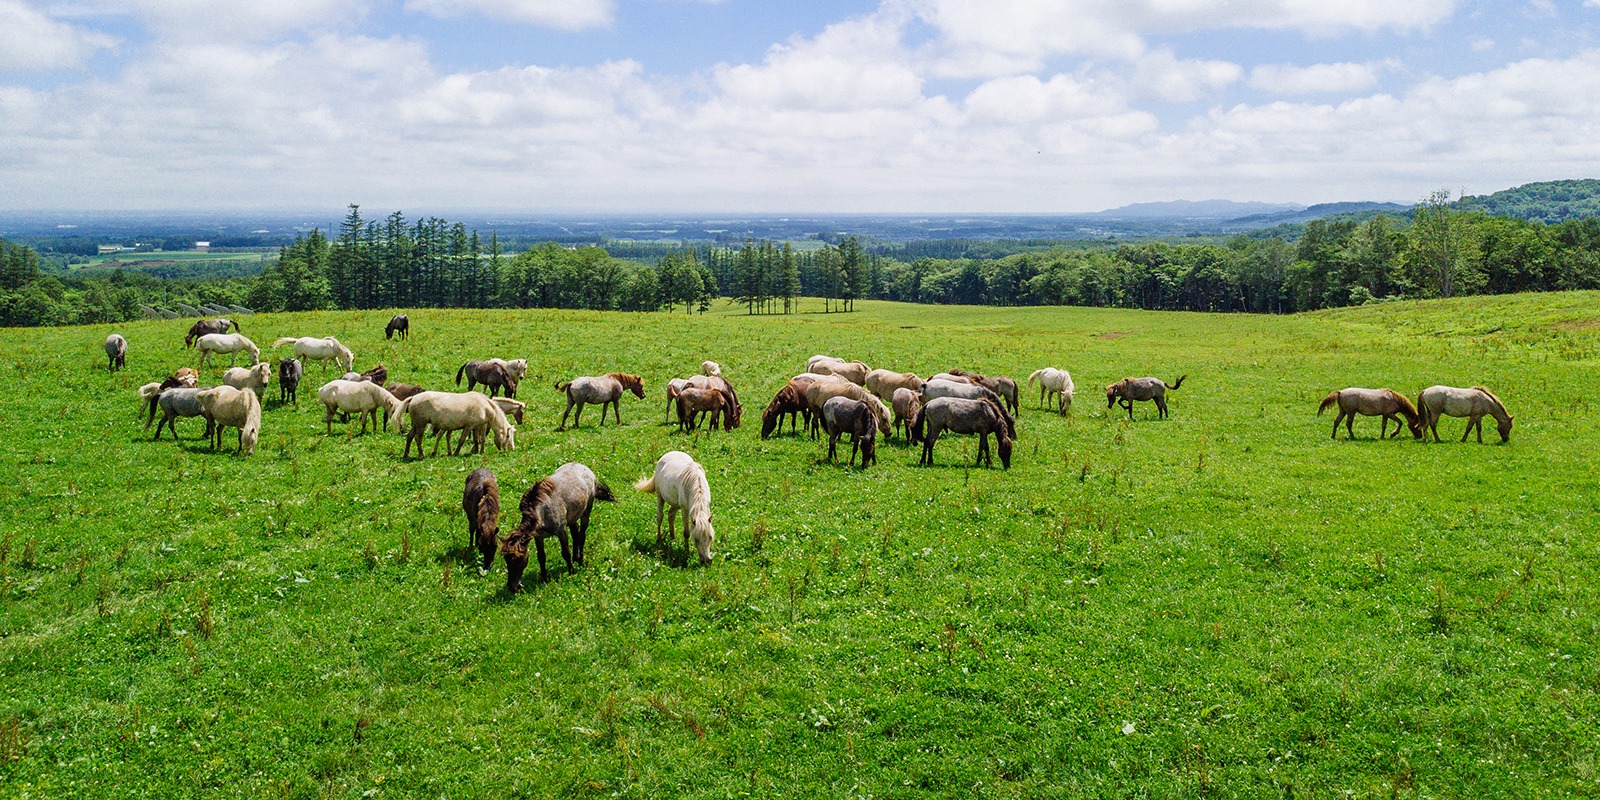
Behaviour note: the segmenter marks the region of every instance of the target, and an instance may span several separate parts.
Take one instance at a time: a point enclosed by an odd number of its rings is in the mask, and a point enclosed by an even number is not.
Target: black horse
[[[392,317],[386,327],[385,336],[386,340],[391,339],[397,332],[402,340],[409,338],[409,319],[407,315],[403,314],[399,314]]]

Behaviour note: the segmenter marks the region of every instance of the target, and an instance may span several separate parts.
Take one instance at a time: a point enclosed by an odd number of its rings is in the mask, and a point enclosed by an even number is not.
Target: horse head
[[[1013,445],[1013,441],[1009,436],[1001,435],[997,435],[997,447],[1002,463],[1004,469],[1009,469]]]
[[[1497,420],[1497,430],[1501,438],[1501,443],[1503,444],[1508,442],[1514,419],[1514,417],[1508,414],[1504,420]]]
[[[496,537],[501,555],[507,569],[506,593],[517,593],[521,588],[521,579],[528,562],[528,544],[532,536],[531,532],[524,532],[519,525],[518,530],[514,531],[510,537]]]
[[[624,374],[618,373],[617,380],[622,383],[624,387],[630,391],[638,398],[643,399],[645,394],[640,376],[631,374]]]

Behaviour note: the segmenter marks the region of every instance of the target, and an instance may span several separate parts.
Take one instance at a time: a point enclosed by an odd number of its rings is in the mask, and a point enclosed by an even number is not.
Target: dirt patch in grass
[[[1558,330],[1571,332],[1600,330],[1600,317],[1591,318],[1560,321],[1552,324],[1552,327]]]
[[[1105,333],[1096,334],[1096,338],[1111,340],[1119,339],[1129,335],[1132,332],[1122,331],[1113,331]]]

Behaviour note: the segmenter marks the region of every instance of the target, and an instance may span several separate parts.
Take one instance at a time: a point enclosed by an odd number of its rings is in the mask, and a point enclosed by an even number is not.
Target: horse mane
[[[606,377],[614,379],[621,383],[625,388],[636,391],[642,391],[642,381],[639,375],[617,372],[612,373],[607,373]]]
[[[534,528],[537,523],[537,510],[547,496],[551,495],[556,489],[555,483],[547,477],[536,484],[524,493],[519,505],[521,516],[517,528],[508,536],[501,540],[502,553],[517,558],[527,558],[527,545],[534,535]]]
[[[1486,388],[1481,386],[1473,386],[1471,388],[1484,394],[1491,399],[1501,412],[1505,412],[1505,405],[1493,392]]]
[[[1415,405],[1404,395],[1391,389],[1387,389],[1390,395],[1399,405],[1402,413],[1410,420],[1414,421],[1418,419],[1419,413]]]
[[[991,391],[987,391],[982,399],[995,410],[1005,429],[1006,438],[1014,438],[1014,422],[997,395]]]
[[[492,524],[497,523],[500,510],[500,501],[498,489],[492,488],[479,499],[476,516],[480,530],[488,530]]]

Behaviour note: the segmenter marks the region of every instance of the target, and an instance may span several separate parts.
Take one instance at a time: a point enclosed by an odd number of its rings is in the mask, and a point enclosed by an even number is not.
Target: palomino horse
[[[278,347],[287,344],[292,345],[296,357],[305,362],[316,360],[323,362],[323,369],[327,368],[327,361],[333,361],[345,371],[353,370],[353,352],[332,336],[325,337],[282,337],[274,341],[273,346]]]
[[[196,322],[192,325],[185,338],[185,347],[192,347],[198,338],[208,334],[219,334],[226,333],[230,327],[237,333],[243,333],[237,323],[227,319],[203,319]]]
[[[230,367],[233,366],[237,353],[243,351],[249,353],[252,365],[260,361],[259,348],[250,340],[241,334],[214,333],[201,336],[196,340],[196,346],[201,354],[200,367],[204,368],[213,354],[226,353],[230,355]]]
[[[261,422],[261,405],[253,391],[228,386],[220,386],[201,390],[196,395],[203,416],[207,419],[212,448],[221,450],[223,431],[229,427],[237,428],[239,455],[253,454],[258,441]]]
[[[559,430],[565,430],[568,415],[576,405],[578,411],[573,416],[573,426],[578,427],[584,404],[597,403],[602,404],[600,426],[604,426],[606,404],[612,405],[618,426],[620,424],[620,397],[625,390],[630,391],[638,398],[644,398],[645,394],[640,376],[623,373],[609,373],[603,376],[585,376],[555,385],[555,390],[566,392],[567,404]]]
[[[393,316],[386,326],[385,335],[385,339],[390,340],[397,332],[402,340],[408,339],[409,335],[409,319],[407,315],[403,314],[399,314]]]
[[[403,425],[405,415],[409,414],[411,423],[402,457],[408,456],[411,444],[416,442],[419,458],[422,453],[422,439],[431,424],[435,430],[435,445],[432,452],[437,455],[440,435],[448,431],[464,431],[463,436],[454,448],[457,455],[467,438],[464,432],[471,432],[474,440],[473,453],[483,453],[483,439],[486,431],[492,429],[496,446],[501,451],[514,451],[515,429],[500,408],[486,396],[477,392],[456,393],[425,391],[414,395],[401,402],[389,416],[397,430],[405,431]]]
[[[1106,387],[1106,394],[1108,401],[1108,409],[1120,404],[1126,409],[1129,419],[1133,420],[1132,408],[1135,401],[1154,401],[1158,409],[1158,419],[1169,416],[1164,393],[1178,390],[1186,376],[1186,374],[1170,385],[1155,377],[1133,378],[1125,378]]]
[[[892,424],[891,410],[883,401],[860,385],[848,381],[836,379],[827,379],[814,382],[805,391],[805,398],[810,413],[808,422],[813,438],[822,430],[822,409],[827,400],[840,396],[865,402],[877,419],[879,430],[888,430]]]
[[[988,445],[988,434],[996,435],[998,449],[1004,468],[1008,469],[1013,446],[1006,419],[1006,412],[1000,401],[994,396],[976,400],[956,397],[938,397],[928,402],[919,412],[913,423],[913,436],[921,438],[924,448],[918,465],[932,465],[934,445],[942,432],[976,434],[980,437],[976,464],[986,464],[993,467]]]
[[[365,434],[370,416],[373,432],[377,431],[380,423],[379,414],[382,414],[382,423],[386,429],[390,418],[403,404],[379,384],[366,381],[350,381],[336,378],[318,389],[318,399],[325,407],[325,422],[327,426],[327,433],[331,435],[331,427],[335,417],[341,414],[358,414],[361,420],[361,431]]]
[[[877,419],[867,402],[840,396],[831,398],[824,403],[822,413],[825,428],[828,434],[828,449],[826,458],[830,463],[836,460],[837,443],[841,435],[847,432],[851,434],[852,448],[849,464],[854,464],[857,451],[861,453],[861,463],[863,470],[875,461],[875,446],[878,429]]]
[[[530,539],[536,545],[541,582],[548,581],[544,539],[553,535],[557,537],[569,575],[574,572],[574,564],[581,566],[584,561],[588,525],[595,500],[614,502],[613,492],[586,466],[576,462],[567,462],[526,492],[520,503],[521,518],[515,530],[499,542],[508,573],[506,591],[511,594],[520,590],[522,576],[527,564],[527,546]]]
[[[1414,438],[1421,439],[1423,432],[1418,411],[1408,398],[1390,389],[1347,388],[1329,393],[1322,401],[1317,412],[1319,416],[1331,406],[1337,405],[1339,412],[1334,423],[1331,438],[1337,438],[1337,429],[1342,421],[1345,425],[1348,438],[1353,439],[1353,420],[1356,415],[1381,416],[1380,439],[1384,438],[1387,425],[1392,420],[1395,424],[1395,429],[1390,437],[1400,434],[1401,424],[1398,414],[1404,416]]]
[[[1467,417],[1469,421],[1460,441],[1464,442],[1472,431],[1476,430],[1478,443],[1482,443],[1481,418],[1486,415],[1493,416],[1497,421],[1497,429],[1503,443],[1508,441],[1514,418],[1507,411],[1502,401],[1489,390],[1483,387],[1462,388],[1436,385],[1423,390],[1419,395],[1418,401],[1423,427],[1432,432],[1436,442],[1440,440],[1436,429],[1440,416]]]
[[[1047,405],[1051,398],[1059,397],[1059,413],[1064,416],[1070,409],[1075,392],[1074,383],[1068,371],[1051,367],[1046,367],[1032,373],[1027,381],[1031,385],[1037,381],[1040,387],[1041,405]]]
[[[126,362],[127,342],[125,338],[119,334],[112,333],[105,339],[104,348],[109,360],[108,370],[113,372],[124,366]]]
[[[890,403],[897,389],[904,388],[920,393],[924,382],[921,378],[914,373],[899,373],[884,369],[875,369],[866,374],[864,386],[885,402]]]
[[[642,492],[653,493],[658,497],[657,544],[663,543],[662,530],[663,511],[670,507],[667,528],[668,538],[676,531],[676,515],[681,508],[684,512],[684,540],[686,549],[692,536],[702,564],[709,564],[713,558],[711,547],[714,537],[710,511],[710,494],[704,468],[687,454],[680,451],[670,451],[657,460],[652,476],[635,482],[635,488]]]
[[[471,472],[466,479],[463,498],[463,509],[468,523],[469,547],[476,547],[482,559],[481,571],[486,572],[492,567],[499,531],[500,499],[496,475],[486,468],[479,468]]]
[[[921,407],[919,392],[903,387],[895,390],[891,399],[895,429],[903,429],[908,441],[916,442],[911,436],[911,424],[919,412]],[[886,436],[890,436],[890,431],[885,431]]]
[[[808,363],[808,371],[816,374],[837,376],[856,384],[864,386],[866,381],[866,377],[872,369],[862,361],[845,361],[841,359],[832,359],[813,357]]]

